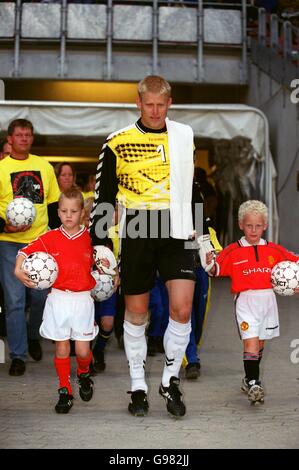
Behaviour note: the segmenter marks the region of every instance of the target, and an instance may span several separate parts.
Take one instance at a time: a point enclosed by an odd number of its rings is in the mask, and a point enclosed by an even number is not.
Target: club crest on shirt
[[[273,266],[275,264],[275,260],[273,256],[270,255],[268,258],[268,261],[271,266]]]
[[[243,321],[240,325],[241,330],[243,331],[247,331],[249,327],[249,324],[247,322]]]

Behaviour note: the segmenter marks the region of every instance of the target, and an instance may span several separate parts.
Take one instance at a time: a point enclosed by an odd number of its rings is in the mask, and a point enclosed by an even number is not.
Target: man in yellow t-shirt
[[[9,372],[13,376],[23,375],[25,371],[25,363],[27,352],[37,361],[42,358],[42,352],[39,342],[39,332],[45,300],[48,292],[31,289],[30,294],[30,317],[28,327],[28,342],[25,312],[26,302],[26,288],[14,275],[15,258],[20,248],[28,244],[43,233],[47,231],[48,227],[54,228],[60,225],[57,213],[57,203],[60,192],[55,175],[54,170],[50,164],[38,156],[29,153],[33,142],[33,127],[31,122],[25,119],[16,119],[9,124],[7,140],[12,149],[10,155],[0,162],[0,281],[3,288],[6,314],[7,339],[12,361]],[[32,225],[27,225],[16,227],[10,224],[6,217],[6,207],[15,197],[26,197],[32,201],[36,210],[36,218]]]

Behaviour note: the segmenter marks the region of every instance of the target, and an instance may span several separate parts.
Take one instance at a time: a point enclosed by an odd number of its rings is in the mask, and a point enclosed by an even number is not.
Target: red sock
[[[54,363],[59,380],[59,388],[67,387],[69,394],[72,394],[72,390],[70,382],[71,364],[70,357],[64,358],[59,358],[55,357],[54,359]]]
[[[90,350],[90,353],[88,357],[84,359],[80,358],[81,357],[76,356],[77,366],[77,376],[79,377],[81,373],[85,373],[89,372],[89,367],[90,363],[92,360],[92,353]]]

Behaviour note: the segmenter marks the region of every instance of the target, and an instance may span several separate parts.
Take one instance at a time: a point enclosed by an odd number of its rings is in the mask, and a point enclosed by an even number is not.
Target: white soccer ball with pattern
[[[96,270],[91,273],[95,280],[96,280],[96,284],[95,286],[91,291],[91,295],[96,301],[101,302],[108,299],[112,296],[115,291],[113,276],[105,274],[101,274]]]
[[[288,261],[282,261],[274,266],[271,272],[271,281],[273,288],[274,292],[280,295],[285,296],[290,296],[294,294],[294,290],[299,287],[299,266],[296,262]]]
[[[16,227],[26,225],[32,225],[36,217],[36,210],[32,202],[28,198],[20,197],[21,198],[16,198],[11,201],[8,205],[6,211],[6,218],[10,224]]]
[[[43,252],[35,252],[27,257],[23,262],[22,267],[23,270],[28,272],[30,278],[35,284],[35,289],[41,290],[50,288],[54,283],[58,275],[58,266],[56,261],[53,256],[47,253]]]

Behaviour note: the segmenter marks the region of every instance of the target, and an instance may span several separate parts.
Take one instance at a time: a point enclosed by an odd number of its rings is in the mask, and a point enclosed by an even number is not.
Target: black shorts
[[[195,262],[197,254],[197,250],[189,249],[185,249],[185,240],[170,238],[135,238],[137,239],[125,238],[122,239],[120,272],[121,280],[121,294],[135,295],[147,292],[153,287],[158,272],[164,281],[177,279],[183,279],[196,280],[195,271]]]

